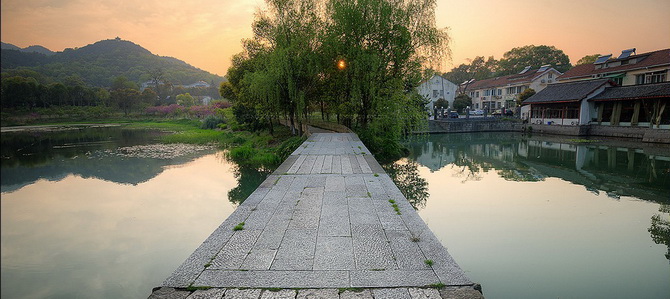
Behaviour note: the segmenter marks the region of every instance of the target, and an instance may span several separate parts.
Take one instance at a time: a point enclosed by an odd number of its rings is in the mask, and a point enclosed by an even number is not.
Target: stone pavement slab
[[[336,293],[341,298],[433,298],[438,290],[421,288],[432,285],[443,285],[449,287],[474,286],[437,239],[356,135],[351,133],[319,133],[311,136],[230,215],[180,267],[163,282],[161,289],[194,287],[229,290],[224,292],[210,291],[190,294],[194,298],[208,294],[220,298],[241,298],[248,295],[254,298],[316,298],[333,295],[332,289],[365,288],[364,292],[347,291]],[[309,291],[254,292],[262,288],[313,289]],[[243,223],[242,230],[232,230],[235,226]],[[426,264],[425,260],[433,260],[432,267]],[[249,290],[239,290],[234,288],[252,288]]]

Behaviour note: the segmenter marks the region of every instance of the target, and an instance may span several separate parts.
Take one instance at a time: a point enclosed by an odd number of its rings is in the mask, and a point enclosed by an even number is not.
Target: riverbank
[[[428,133],[432,134],[447,133],[502,132],[521,132],[537,134],[557,135],[587,137],[609,137],[627,139],[637,142],[641,141],[647,143],[661,143],[670,144],[670,130],[666,129],[657,129],[645,127],[628,127],[616,126],[590,125],[572,126],[537,124],[524,124],[519,119],[476,118],[461,118],[454,119],[428,120],[428,129],[424,132],[415,132],[418,133]]]
[[[266,131],[252,132],[241,130],[236,126],[214,129],[203,129],[201,120],[194,119],[180,119],[176,120],[142,120],[99,122],[91,122],[77,123],[68,122],[26,126],[13,126],[0,128],[0,132],[5,133],[34,132],[47,132],[71,130],[78,130],[88,128],[124,127],[134,129],[153,129],[168,132],[159,139],[163,143],[210,144],[228,150],[227,155],[231,160],[244,167],[274,169],[294,150],[303,142],[305,138],[292,135],[288,128],[281,126],[277,126],[272,134]]]

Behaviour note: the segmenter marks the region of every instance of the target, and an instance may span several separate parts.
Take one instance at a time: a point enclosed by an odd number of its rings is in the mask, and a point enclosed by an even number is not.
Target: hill
[[[41,46],[33,46],[21,49],[10,44],[2,43],[1,64],[1,70],[4,76],[27,74],[26,70],[39,73],[44,81],[51,82],[63,82],[74,77],[78,77],[87,84],[94,86],[106,87],[111,86],[114,78],[118,76],[124,76],[130,80],[139,83],[150,80],[152,73],[161,72],[165,81],[178,85],[187,84],[203,81],[218,85],[225,78],[210,73],[192,66],[183,61],[170,57],[156,56],[146,49],[134,43],[117,38],[115,39],[104,40],[79,48],[68,48],[61,52],[53,52]],[[48,56],[49,52],[54,53]]]
[[[38,45],[33,45],[25,48],[21,48],[12,44],[2,42],[2,46],[1,49],[14,50],[15,50],[26,53],[38,53],[43,54],[48,56],[53,55],[56,53],[42,46]]]

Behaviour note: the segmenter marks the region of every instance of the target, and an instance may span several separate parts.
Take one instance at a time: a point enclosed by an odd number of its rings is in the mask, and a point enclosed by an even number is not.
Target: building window
[[[507,94],[514,94],[516,90],[516,87],[508,87],[507,90]]]
[[[521,93],[523,90],[523,86],[517,86],[516,89],[517,87],[516,93]]]
[[[550,72],[548,75],[548,79],[552,79],[553,77],[553,73]]]
[[[497,95],[500,96],[502,95],[502,89],[497,89]]]
[[[475,94],[474,92],[470,92],[470,97],[473,98]]]
[[[440,96],[443,97],[444,97],[444,90],[440,90]]]
[[[433,90],[433,98],[437,98],[438,96],[438,90]]]
[[[485,96],[490,96],[490,90],[485,90],[484,95]]]
[[[637,75],[636,76],[636,84],[650,84],[654,83],[665,82],[666,80],[667,71],[661,71],[657,72],[653,72]]]
[[[475,108],[478,109],[479,109],[479,103],[475,103]]]
[[[480,91],[477,91],[475,97],[478,97],[476,98],[480,97],[479,92]]]
[[[612,81],[616,83],[618,86],[622,86],[623,84],[623,78],[613,78]]]

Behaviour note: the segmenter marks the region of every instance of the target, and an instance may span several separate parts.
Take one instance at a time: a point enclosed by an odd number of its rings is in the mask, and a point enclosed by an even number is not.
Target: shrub
[[[225,123],[225,122],[222,118],[212,115],[208,115],[203,121],[201,125],[202,130],[203,129],[214,129],[218,128],[220,124]]]

